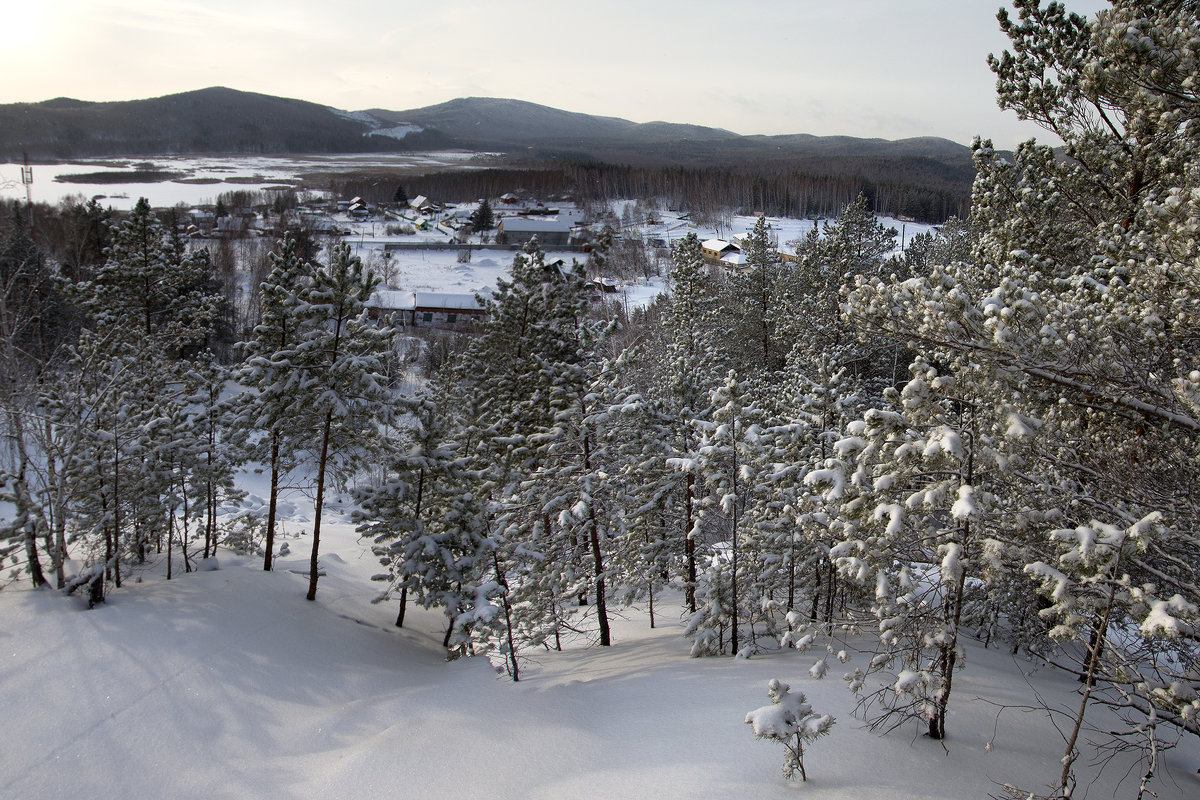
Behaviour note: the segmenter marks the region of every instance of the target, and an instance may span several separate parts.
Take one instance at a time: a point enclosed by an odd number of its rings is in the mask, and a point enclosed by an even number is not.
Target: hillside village
[[[287,212],[275,215],[259,193],[240,193],[247,205],[230,209],[207,206],[188,209],[183,229],[200,247],[217,240],[271,239],[289,231],[326,243],[345,239],[381,273],[382,284],[371,305],[374,318],[392,317],[402,327],[468,332],[485,313],[475,295],[490,295],[495,279],[527,241],[534,238],[548,253],[547,265],[564,270],[577,260],[588,267],[590,302],[596,308],[615,301],[627,311],[645,304],[669,287],[670,247],[689,232],[704,236],[701,254],[716,276],[724,278],[748,269],[741,245],[760,214],[731,215],[719,225],[697,225],[686,211],[651,207],[647,214],[643,202],[619,201],[605,209],[581,208],[570,198],[544,199],[508,192],[490,200],[492,226],[478,231],[473,220],[481,203],[439,203],[421,194],[402,203],[369,203],[358,197],[335,199],[320,197],[297,201]],[[822,221],[768,217],[771,243],[784,263],[796,260],[795,246]],[[897,229],[896,253],[915,235],[935,231],[938,226],[885,218],[883,222]],[[624,250],[621,257],[600,268],[591,253],[601,239]],[[475,284],[462,279],[478,263]]]

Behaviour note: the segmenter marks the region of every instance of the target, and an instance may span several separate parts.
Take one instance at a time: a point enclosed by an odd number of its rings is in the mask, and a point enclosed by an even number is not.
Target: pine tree
[[[473,403],[472,419],[489,421],[474,440],[472,456],[494,503],[492,518],[497,537],[515,545],[518,562],[498,568],[527,573],[513,590],[525,599],[513,605],[524,615],[513,623],[534,640],[556,635],[565,619],[564,610],[568,596],[594,596],[601,644],[609,644],[605,552],[609,540],[602,513],[589,503],[600,498],[575,480],[591,485],[601,469],[596,463],[601,445],[592,418],[603,411],[591,395],[601,370],[598,354],[604,326],[588,317],[583,270],[549,268],[534,239],[514,259],[511,281],[499,280],[497,293],[488,301],[489,319],[454,369],[453,395],[457,404]]]
[[[97,272],[94,279],[77,285],[72,295],[97,329],[110,330],[116,327],[131,334],[138,332],[159,342],[167,355],[177,356],[204,346],[210,341],[221,303],[219,295],[211,291],[211,267],[206,250],[187,251],[156,219],[146,200],[142,197],[128,217],[113,231],[113,243],[106,262]]]
[[[494,227],[494,213],[487,198],[483,198],[476,210],[472,213],[470,218],[475,232],[480,233],[489,230]]]
[[[741,380],[732,369],[723,384],[712,390],[713,417],[711,421],[697,420],[693,423],[701,435],[692,457],[673,461],[679,469],[695,472],[704,484],[701,512],[702,520],[726,534],[726,540],[715,546],[706,571],[699,579],[698,609],[687,625],[686,633],[693,638],[693,655],[724,651],[724,633],[728,629],[730,649],[736,656],[751,651],[756,645],[753,626],[763,611],[757,578],[763,570],[758,551],[745,549],[747,518],[763,493],[759,432],[761,412],[754,401],[752,383]],[[743,627],[750,628],[750,636],[743,635]]]
[[[930,738],[944,739],[946,718],[955,672],[961,663],[960,643],[973,609],[983,608],[985,564],[1002,545],[994,538],[1004,529],[992,508],[1001,465],[1015,463],[1020,453],[1004,444],[1004,432],[988,429],[980,401],[954,379],[919,359],[911,366],[912,378],[901,391],[887,390],[890,409],[873,409],[847,426],[824,470],[808,474],[807,481],[841,504],[842,540],[832,547],[840,573],[873,595],[880,647],[867,672],[900,669],[900,678],[867,696],[882,699],[885,710],[872,720],[874,727],[887,727],[895,713],[927,721]]]
[[[695,592],[698,578],[697,544],[700,534],[699,500],[701,491],[695,471],[675,469],[671,462],[690,457],[699,441],[694,421],[712,419],[711,391],[722,382],[728,360],[721,345],[719,289],[702,257],[699,239],[691,232],[674,246],[671,301],[664,313],[662,325],[665,342],[655,358],[661,362],[647,381],[644,394],[633,392],[619,401],[626,415],[634,415],[621,444],[627,459],[622,473],[627,486],[628,519],[640,534],[652,562],[681,559],[686,604],[691,614],[697,611]],[[629,372],[628,365],[642,361],[641,354],[626,355],[618,370],[623,374]],[[653,572],[640,569],[652,587]],[[667,524],[675,528],[674,536],[661,529]]]
[[[768,684],[768,694],[773,704],[753,710],[746,715],[745,723],[751,725],[757,739],[768,739],[776,741],[784,745],[788,753],[783,766],[784,777],[789,780],[794,779],[796,771],[805,782],[807,775],[803,761],[805,745],[830,732],[836,720],[830,715],[819,715],[813,712],[803,692],[792,693],[789,685],[773,678]]]
[[[1031,141],[1020,144],[1012,159],[1001,158],[986,141],[977,142],[972,228],[978,237],[971,259],[936,265],[930,274],[897,284],[864,277],[848,300],[853,320],[918,344],[929,363],[955,363],[957,381],[988,402],[979,408],[980,426],[1034,443],[1020,474],[993,489],[1014,533],[1000,557],[1009,564],[1055,561],[1045,548],[1053,531],[1103,526],[1122,531],[1157,513],[1169,534],[1124,557],[1133,584],[1152,583],[1164,596],[1178,594],[1183,619],[1198,602],[1195,552],[1200,551],[1199,511],[1193,489],[1200,460],[1200,422],[1194,396],[1200,373],[1193,343],[1200,328],[1195,230],[1200,214],[1193,196],[1200,180],[1194,157],[1200,130],[1195,84],[1200,70],[1194,44],[1200,32],[1194,10],[1188,3],[1153,4],[1121,0],[1092,20],[1029,0],[1014,3],[1017,19],[1002,11],[999,20],[1014,50],[989,61],[997,75],[1000,105],[1044,126],[1064,143],[1063,151]],[[1113,704],[1197,732],[1194,726],[1151,689],[1111,694]],[[1121,685],[1157,686],[1159,666],[1143,663],[1145,680]],[[1136,625],[1143,625],[1154,604],[1132,605]],[[1178,649],[1178,642],[1167,635],[1160,646]]]
[[[728,328],[745,370],[752,364],[757,369],[773,372],[781,368],[790,345],[780,339],[783,301],[779,252],[771,243],[766,217],[759,216],[751,233],[743,239],[742,247],[745,258],[745,269],[730,276],[725,285]]]
[[[836,221],[826,222],[822,229],[814,228],[797,248],[798,261],[788,266],[785,277],[783,324],[790,349],[787,353],[790,368],[812,374],[820,363],[832,361],[833,369],[844,369],[854,392],[878,396],[884,386],[898,384],[902,379],[903,363],[895,344],[879,337],[864,337],[860,326],[842,316],[843,287],[854,284],[862,276],[879,276],[888,268],[884,256],[895,247],[896,231],[883,226],[872,212],[865,197],[860,195],[856,201],[845,206]]]
[[[67,367],[78,377],[66,383],[77,409],[68,408],[61,399],[44,396],[40,402],[47,409],[45,446],[57,456],[49,460],[44,497],[58,517],[55,552],[62,553],[66,530],[78,530],[87,550],[119,587],[123,560],[144,561],[151,548],[158,550],[171,527],[181,453],[191,446],[189,431],[175,423],[183,418],[188,403],[187,370],[178,359],[199,352],[210,340],[221,299],[207,291],[209,263],[205,251],[189,252],[160,225],[143,199],[126,220],[114,229],[107,259],[92,280],[77,283],[70,291],[84,314],[85,329]],[[51,488],[59,480],[72,484],[67,492]],[[67,424],[75,426],[74,434],[63,433]]]
[[[445,418],[428,396],[400,400],[399,406],[403,413],[404,437],[393,460],[388,477],[379,485],[360,492],[359,531],[373,539],[374,551],[389,572],[376,577],[389,583],[379,600],[400,590],[396,627],[403,627],[406,603],[410,593],[425,607],[442,607],[449,621],[443,646],[449,645],[460,615],[469,611],[482,595],[489,602],[496,596],[487,586],[495,542],[487,536],[484,508],[472,485],[472,476],[464,469],[445,430]]]
[[[298,348],[301,343],[301,311],[304,295],[313,285],[315,266],[301,257],[294,240],[286,236],[271,257],[274,267],[260,288],[261,321],[253,330],[253,338],[238,345],[244,358],[234,377],[239,384],[252,390],[240,396],[239,425],[267,432],[254,449],[253,455],[267,464],[270,472],[269,494],[263,569],[269,572],[272,568],[280,483],[302,442],[292,423],[295,410],[302,399],[299,389],[303,381],[302,363]]]
[[[191,501],[188,508],[192,515],[200,517],[204,535],[203,558],[215,555],[218,541],[217,516],[221,505],[245,496],[233,486],[236,470],[244,461],[246,448],[241,445],[235,403],[227,402],[221,397],[230,376],[230,370],[220,364],[209,352],[195,361],[184,377],[191,394],[186,399],[185,435],[192,441],[195,454],[188,476],[189,484],[182,488],[190,493]]]
[[[391,328],[374,326],[368,319],[366,305],[378,281],[344,243],[334,247],[330,263],[316,270],[302,295],[295,349],[299,379],[295,388],[302,401],[296,408],[296,427],[307,435],[316,457],[314,526],[307,600],[315,600],[319,572],[318,557],[327,476],[332,465],[352,470],[380,443],[381,425],[391,416],[390,394],[384,374],[392,338]]]

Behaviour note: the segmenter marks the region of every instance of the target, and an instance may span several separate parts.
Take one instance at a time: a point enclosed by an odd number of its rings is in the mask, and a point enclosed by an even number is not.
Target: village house
[[[359,220],[366,220],[370,215],[370,209],[367,203],[360,197],[355,196],[350,202],[348,206],[347,211],[352,218]]]
[[[521,244],[536,236],[539,244],[543,246],[566,245],[570,243],[572,226],[568,220],[530,219],[518,217],[505,217],[500,221],[497,232],[496,241],[503,244]]]
[[[436,204],[431,201],[424,195],[419,195],[409,200],[409,207],[414,211],[424,214],[433,213],[437,208]]]
[[[475,294],[400,291],[396,290],[378,290],[367,303],[368,315],[371,320],[379,320],[391,316],[394,324],[402,328],[424,328],[465,332],[472,331],[476,322],[486,318],[487,312]]]
[[[726,256],[736,254],[740,255],[741,249],[737,244],[721,239],[708,239],[701,243],[701,248],[702,256],[709,264],[720,266],[722,265],[722,259]]]

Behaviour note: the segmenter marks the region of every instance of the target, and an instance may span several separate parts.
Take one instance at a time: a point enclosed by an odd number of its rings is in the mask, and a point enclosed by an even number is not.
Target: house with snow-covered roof
[[[409,200],[409,206],[412,210],[424,213],[432,212],[436,206],[425,195],[419,195]]]
[[[401,291],[395,290],[377,290],[367,304],[369,318],[378,320],[391,316],[395,325],[404,328],[426,328],[467,332],[473,330],[475,323],[486,318],[487,310],[475,294]]]
[[[727,256],[741,253],[741,249],[739,245],[722,239],[715,238],[706,240],[701,243],[701,247],[702,257],[711,264],[721,266],[723,260]]]
[[[537,219],[518,217],[504,217],[500,222],[497,230],[496,241],[503,244],[521,244],[536,236],[541,246],[565,245],[570,243],[572,224],[569,220],[546,219]]]

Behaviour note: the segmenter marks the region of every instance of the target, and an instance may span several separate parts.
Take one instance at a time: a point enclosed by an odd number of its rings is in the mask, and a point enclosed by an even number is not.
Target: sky
[[[33,102],[64,96],[93,101],[132,100],[218,86],[306,100],[348,110],[417,108],[467,96],[511,97],[567,110],[647,122],[656,120],[712,126],[744,134],[802,133],[888,138],[939,136],[967,144],[978,134],[1005,148],[1045,132],[997,108],[987,54],[1002,52],[1007,42],[994,19],[1001,0],[608,0],[604,2],[359,0],[344,4],[302,0],[4,0],[5,44],[0,51],[0,103]],[[1067,0],[1067,10],[1090,15],[1108,4],[1097,0]]]

